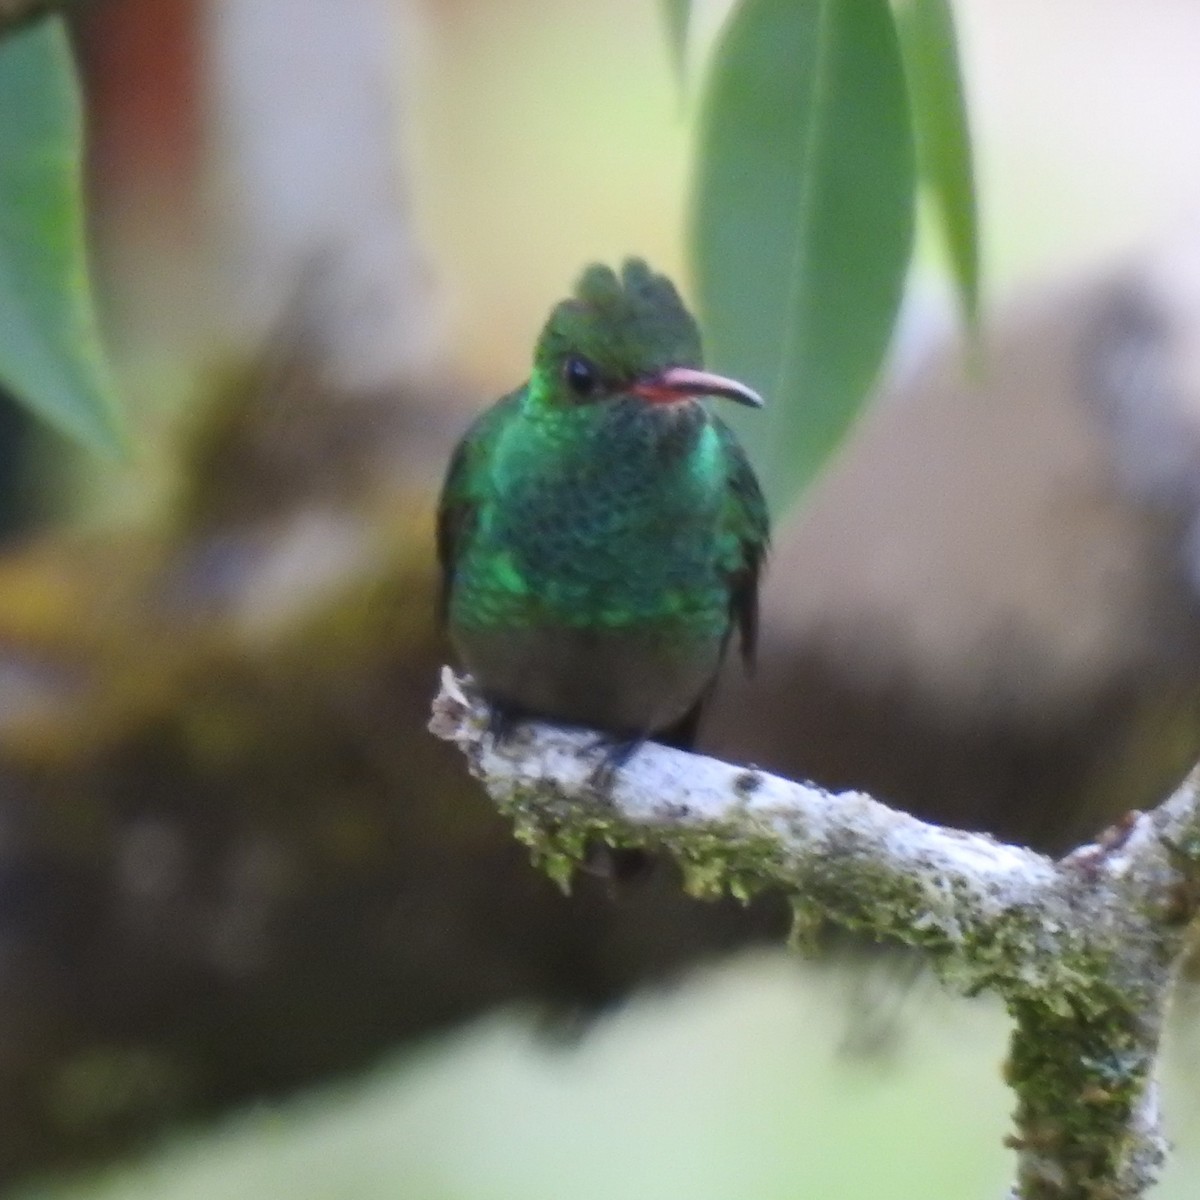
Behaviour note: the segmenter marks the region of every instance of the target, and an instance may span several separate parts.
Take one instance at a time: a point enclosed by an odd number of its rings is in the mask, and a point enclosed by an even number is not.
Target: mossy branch
[[[984,836],[928,825],[859,793],[834,794],[757,771],[653,745],[643,748],[602,793],[594,783],[594,735],[536,723],[499,742],[488,733],[489,710],[469,684],[446,670],[430,729],[455,745],[541,865],[565,887],[590,845],[645,846],[676,858],[690,892],[702,896],[780,891],[792,898],[798,934],[829,921],[880,939],[894,939],[924,951],[943,979],[970,994],[989,989],[1002,997],[1015,1023],[1006,1075],[1017,1099],[1010,1145],[1018,1152],[1013,1197],[1022,1200],[1131,1200],[1144,1195],[1158,1177],[1165,1155],[1154,1077],[1164,1013],[1200,894],[1200,801],[1194,779],[1152,813],[1131,815],[1125,824],[1059,861]]]

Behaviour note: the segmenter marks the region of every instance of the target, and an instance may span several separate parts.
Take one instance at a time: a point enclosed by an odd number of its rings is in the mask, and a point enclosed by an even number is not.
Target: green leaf
[[[896,28],[886,0],[742,0],[720,38],[701,115],[698,162],[693,184],[690,249],[711,364],[763,391],[769,409],[748,417],[731,414],[758,467],[768,498],[776,508],[808,483],[838,444],[860,409],[888,347],[911,254],[915,174],[905,81]]]
[[[65,29],[59,18],[47,18],[0,40],[0,380],[29,408],[89,448],[115,453],[124,448],[114,393],[100,343],[88,280],[84,236],[81,153],[81,103]]]
[[[935,202],[959,296],[964,319],[970,329],[978,328],[980,277],[976,198],[970,136],[957,53],[953,12],[949,0],[902,0],[897,14],[916,138],[918,171]]]
[[[677,79],[682,81],[685,75],[686,53],[690,19],[690,0],[660,0],[671,60]]]

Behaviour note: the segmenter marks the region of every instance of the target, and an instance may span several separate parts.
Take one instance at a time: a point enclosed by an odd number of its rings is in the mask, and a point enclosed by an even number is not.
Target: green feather
[[[444,577],[443,614],[456,641],[466,644],[478,633],[518,636],[523,648],[539,630],[633,638],[657,651],[715,666],[735,625],[748,659],[755,641],[758,575],[768,540],[768,515],[755,476],[734,434],[700,397],[655,404],[636,392],[637,382],[672,367],[701,367],[700,333],[670,281],[631,259],[619,277],[603,265],[586,269],[573,296],[555,307],[537,343],[530,382],[479,416],[457,447],[446,479],[439,514],[439,550]],[[573,390],[567,365],[571,359],[585,359],[596,383],[585,395]],[[600,649],[584,666],[602,678],[607,663]]]

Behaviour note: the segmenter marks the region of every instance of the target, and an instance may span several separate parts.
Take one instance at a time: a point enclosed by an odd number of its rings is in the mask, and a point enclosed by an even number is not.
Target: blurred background
[[[522,380],[541,319],[586,262],[639,253],[686,284],[684,233],[695,92],[726,5],[699,4],[684,93],[672,73],[658,6],[646,0],[89,0],[70,17],[87,98],[93,247],[105,322],[140,444],[132,464],[97,466],[10,411],[0,432],[0,765],[8,798],[0,818],[0,1184],[13,1196],[395,1196],[426,1200],[586,1197],[997,1196],[1006,1182],[1003,1014],[918,983],[900,990],[891,961],[804,962],[779,950],[785,906],[693,903],[666,862],[622,888],[584,877],[568,898],[534,872],[453,754],[423,730],[444,649],[432,624],[431,509],[449,449],[477,409]],[[1179,0],[962,0],[956,6],[978,165],[985,259],[985,371],[966,368],[935,238],[923,228],[904,314],[878,395],[838,457],[792,511],[777,513],[759,676],[725,681],[703,739],[710,751],[837,787],[857,786],[920,814],[1058,852],[1169,791],[1200,754],[1200,138],[1200,11]],[[1167,1108],[1178,1153],[1162,1195],[1186,1197],[1200,1160],[1197,1022],[1184,997],[1170,1047]]]

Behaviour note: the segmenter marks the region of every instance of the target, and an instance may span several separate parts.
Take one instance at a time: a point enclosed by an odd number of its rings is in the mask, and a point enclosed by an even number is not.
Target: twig
[[[501,743],[488,734],[488,708],[465,681],[446,670],[430,729],[456,745],[540,864],[566,887],[590,843],[648,846],[676,857],[690,892],[703,896],[782,891],[792,899],[798,935],[827,921],[921,949],[944,980],[971,994],[988,989],[1001,995],[1015,1023],[1006,1075],[1018,1099],[1009,1143],[1018,1153],[1013,1197],[1023,1200],[1134,1200],[1157,1180],[1165,1155],[1154,1075],[1164,1014],[1200,892],[1200,803],[1193,780],[1151,814],[1132,814],[1124,825],[1059,862],[988,837],[928,825],[859,793],[833,794],[757,771],[653,745],[642,749],[602,795],[592,783],[594,734],[532,723]]]

